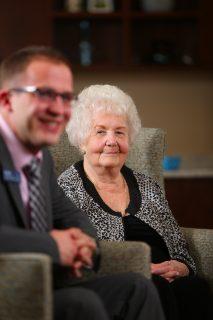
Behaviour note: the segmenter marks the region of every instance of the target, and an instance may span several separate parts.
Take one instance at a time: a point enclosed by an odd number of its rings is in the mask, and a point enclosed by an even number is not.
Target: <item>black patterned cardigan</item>
[[[135,216],[140,219],[154,229],[163,239],[167,247],[171,259],[181,261],[185,263],[193,273],[196,273],[196,269],[195,264],[187,249],[186,242],[180,229],[169,207],[161,188],[156,181],[145,175],[127,168],[129,172],[135,176],[141,196],[141,202]],[[101,240],[116,241],[124,241],[124,228],[121,215],[109,214],[91,194],[87,192],[84,186],[83,180],[74,164],[60,175],[58,182],[68,198],[72,201],[87,214],[97,231],[98,238]]]

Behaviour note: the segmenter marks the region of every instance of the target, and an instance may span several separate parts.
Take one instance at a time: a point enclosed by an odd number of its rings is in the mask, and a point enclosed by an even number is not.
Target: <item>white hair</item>
[[[92,85],[84,89],[83,89],[79,95],[77,100],[73,102],[72,107],[72,113],[71,118],[66,128],[66,130],[70,144],[80,149],[83,144],[89,135],[92,127],[92,122],[94,115],[98,112],[104,112],[117,115],[125,116],[127,120],[127,123],[129,131],[129,141],[131,145],[136,136],[141,128],[141,122],[135,105],[131,97],[124,92],[116,86],[108,85]]]

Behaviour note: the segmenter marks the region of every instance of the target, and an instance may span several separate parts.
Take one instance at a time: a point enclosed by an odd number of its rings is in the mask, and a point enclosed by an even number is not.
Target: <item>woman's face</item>
[[[129,148],[129,135],[126,117],[119,115],[109,114],[111,113],[98,112],[93,116],[92,126],[89,137],[86,139],[86,143],[81,147],[85,153],[84,160],[87,161],[90,166],[95,167],[115,168],[116,166],[119,170],[123,165],[127,156]]]

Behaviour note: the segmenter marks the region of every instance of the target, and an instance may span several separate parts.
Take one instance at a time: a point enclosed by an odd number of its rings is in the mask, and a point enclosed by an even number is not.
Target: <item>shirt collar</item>
[[[35,157],[41,160],[42,160],[42,152],[40,151],[35,155],[28,151],[18,138],[16,136],[8,124],[5,120],[1,114],[0,116],[0,132],[5,142],[13,160],[15,168],[19,171],[21,171],[24,166],[31,162],[32,158]]]

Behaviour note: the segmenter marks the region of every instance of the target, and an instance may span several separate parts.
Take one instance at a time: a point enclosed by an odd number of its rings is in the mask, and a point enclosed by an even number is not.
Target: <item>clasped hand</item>
[[[95,241],[90,237],[77,228],[70,228],[66,230],[51,230],[50,234],[56,242],[57,244],[60,256],[61,264],[65,266],[70,266],[73,274],[77,277],[82,277],[82,272],[81,270],[83,266],[92,267],[93,265],[92,258],[93,254],[97,247]]]
[[[152,263],[151,266],[151,270],[152,274],[159,275],[166,279],[167,281],[171,282],[176,279],[174,278],[186,276],[189,274],[189,270],[187,266],[183,263],[176,260],[171,260],[169,261],[165,261],[161,263],[156,263],[158,264]]]

